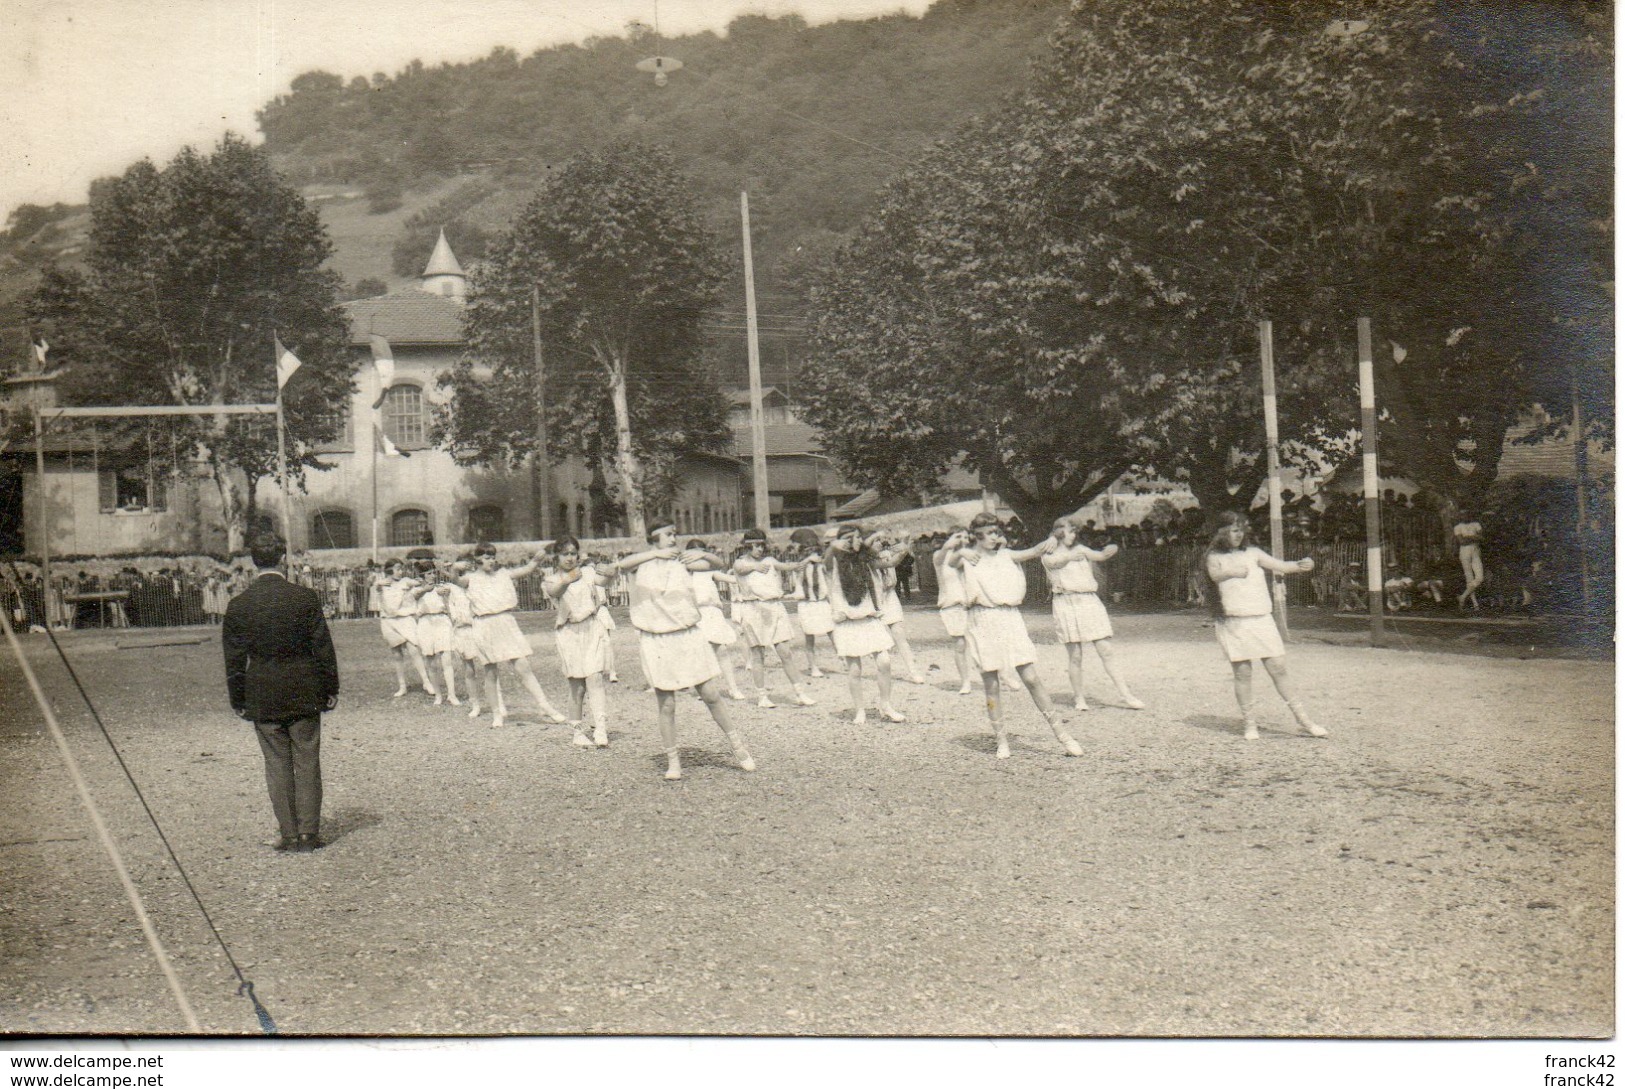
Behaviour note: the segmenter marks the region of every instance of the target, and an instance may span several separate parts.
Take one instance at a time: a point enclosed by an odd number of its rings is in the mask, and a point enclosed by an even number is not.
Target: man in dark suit
[[[250,555],[258,571],[257,578],[228,604],[221,631],[229,698],[234,713],[254,724],[265,760],[267,785],[281,835],[276,850],[306,852],[325,846],[319,835],[321,801],[320,742],[321,712],[334,709],[340,689],[335,650],[316,591],[289,583],[276,569],[283,559],[283,541],[273,534],[258,535],[250,542]]]

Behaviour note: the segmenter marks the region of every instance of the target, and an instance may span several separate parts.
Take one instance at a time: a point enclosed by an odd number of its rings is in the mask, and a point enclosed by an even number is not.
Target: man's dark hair
[[[256,568],[263,569],[275,568],[282,563],[285,552],[285,543],[280,536],[273,533],[259,533],[250,540],[248,549],[250,557]]]

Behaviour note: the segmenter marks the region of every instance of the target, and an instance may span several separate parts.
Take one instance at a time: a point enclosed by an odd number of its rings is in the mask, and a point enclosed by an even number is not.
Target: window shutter
[[[154,473],[149,482],[149,510],[160,511],[168,511],[168,478],[164,474]]]
[[[117,507],[116,497],[117,491],[116,474],[112,471],[103,469],[98,471],[99,508],[102,513],[112,513]]]

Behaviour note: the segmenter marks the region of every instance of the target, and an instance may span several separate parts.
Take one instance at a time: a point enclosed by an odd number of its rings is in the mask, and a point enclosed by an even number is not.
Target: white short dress
[[[408,599],[404,585],[392,582],[379,585],[380,611],[380,631],[388,646],[395,648],[408,644],[417,645],[417,619],[415,613],[415,604]]]
[[[556,622],[555,635],[561,670],[566,678],[583,679],[594,674],[607,672],[609,667],[609,633],[598,614],[599,607],[595,574],[588,573],[570,583],[556,600]]]
[[[695,600],[690,573],[676,560],[649,560],[633,570],[630,585],[631,621],[639,631],[639,658],[647,682],[658,691],[677,691],[697,686],[718,676],[721,669],[712,646],[700,629],[699,609]]]
[[[474,614],[474,636],[481,653],[488,663],[494,664],[528,658],[533,652],[530,643],[521,630],[513,613],[519,602],[510,572],[499,568],[495,573],[471,572],[467,577],[467,591]]]
[[[803,569],[800,576],[804,598],[797,606],[797,619],[804,635],[813,637],[831,634],[836,626],[828,595],[828,585],[821,566],[816,564]]]
[[[1113,632],[1109,616],[1097,593],[1059,591],[1051,598],[1057,638],[1062,644],[1090,642],[1111,637]]]
[[[874,599],[882,593],[877,575],[872,580],[870,592],[854,605],[848,600],[841,583],[838,569],[832,564],[827,570],[831,605],[835,622],[832,637],[837,654],[843,658],[860,658],[867,655],[890,651],[895,644],[888,628],[881,618]]]
[[[1035,663],[1037,653],[1019,609],[1025,595],[1026,581],[1023,569],[1011,559],[1006,550],[980,555],[977,563],[963,568],[968,606],[967,646],[972,660],[982,673],[997,672]]]
[[[1231,663],[1283,656],[1285,648],[1275,621],[1267,576],[1260,560],[1268,555],[1254,546],[1238,553],[1221,553],[1210,555],[1207,561],[1211,577],[1219,567],[1245,570],[1245,576],[1216,580],[1224,615],[1215,622],[1215,636]]]
[[[784,604],[779,599],[782,595],[782,584],[777,571],[769,569],[741,575],[739,583],[742,595],[736,616],[748,645],[755,647],[771,647],[793,639],[796,633]]]
[[[723,614],[721,597],[717,589],[713,571],[692,571],[690,575],[700,613],[700,628],[707,641],[714,646],[732,646],[737,644],[739,636],[736,630]]]

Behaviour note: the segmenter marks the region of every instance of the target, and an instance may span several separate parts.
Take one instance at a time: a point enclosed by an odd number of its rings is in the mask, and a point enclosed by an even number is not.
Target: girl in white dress
[[[744,535],[745,552],[734,562],[733,573],[737,579],[735,599],[738,603],[737,618],[750,650],[751,676],[759,692],[758,707],[775,708],[767,690],[765,652],[772,646],[792,684],[795,704],[809,707],[817,703],[804,691],[805,679],[790,650],[795,633],[783,603],[784,591],[781,573],[798,571],[807,562],[789,563],[768,555],[766,532],[760,529],[750,529]]]
[[[700,628],[700,612],[693,590],[692,570],[710,569],[711,561],[702,554],[677,550],[675,523],[657,521],[647,536],[652,549],[621,558],[616,567],[632,574],[629,587],[631,623],[640,631],[640,659],[645,676],[655,691],[660,732],[667,757],[666,780],[676,781],[682,777],[675,720],[677,691],[694,687],[727,740],[742,771],[755,771],[755,764],[743,740],[735,732],[729,712],[715,681],[720,669],[711,646]]]
[[[1317,737],[1327,737],[1329,732],[1311,720],[1304,707],[1291,690],[1284,660],[1284,646],[1273,615],[1273,603],[1265,571],[1287,574],[1312,572],[1314,560],[1283,561],[1248,543],[1249,528],[1245,517],[1237,512],[1225,512],[1219,516],[1217,529],[1206,553],[1203,571],[1208,581],[1207,596],[1214,609],[1216,637],[1232,665],[1235,695],[1243,716],[1244,740],[1258,740],[1259,732],[1253,715],[1252,660],[1260,660],[1303,731]]]
[[[1106,673],[1117,689],[1121,703],[1129,709],[1142,710],[1146,705],[1131,693],[1119,672],[1111,640],[1113,633],[1110,619],[1098,594],[1098,584],[1091,564],[1107,561],[1118,553],[1115,542],[1098,551],[1080,542],[1077,522],[1063,517],[1055,522],[1052,535],[1058,546],[1041,558],[1051,586],[1053,612],[1058,640],[1066,647],[1075,710],[1090,710],[1083,689],[1082,664],[1084,643],[1092,644]]]
[[[906,542],[891,541],[884,533],[877,532],[869,540],[868,547],[875,556],[882,580],[881,616],[891,635],[906,677],[913,684],[925,684],[927,679],[917,669],[905,628],[905,616],[898,593],[896,567],[909,554]]]
[[[852,524],[838,528],[833,548],[822,564],[829,588],[834,630],[832,634],[837,653],[844,659],[856,725],[866,723],[866,709],[862,694],[862,662],[872,658],[875,666],[880,716],[892,722],[904,722],[906,717],[893,706],[890,660],[893,639],[881,614],[884,591],[879,557],[867,548],[861,528]]]
[[[799,558],[809,562],[793,576],[796,582],[797,620],[803,633],[809,676],[817,680],[826,676],[816,662],[816,641],[819,636],[829,636],[833,645],[834,622],[823,565],[824,555],[817,532],[803,526],[791,533],[791,541],[799,549]],[[827,539],[833,543],[836,533],[833,529],[827,532]]]
[[[1458,608],[1465,609],[1469,602],[1475,610],[1480,607],[1475,591],[1484,583],[1484,572],[1481,541],[1483,533],[1482,524],[1478,521],[1465,516],[1453,526],[1452,535],[1458,549],[1458,556],[1465,582],[1465,589],[1458,597]]]
[[[966,640],[968,628],[968,616],[961,568],[947,564],[948,556],[971,544],[968,532],[962,527],[955,525],[941,547],[933,553],[932,562],[936,573],[938,590],[938,614],[945,631],[953,643],[954,658],[960,682],[959,695],[967,695],[973,692]]]
[[[415,598],[417,610],[416,623],[417,645],[426,665],[438,659],[445,689],[444,696],[437,691],[433,702],[438,705],[445,701],[454,706],[462,706],[455,687],[455,664],[452,644],[453,626],[449,613],[442,583],[432,560],[419,560],[418,565],[418,582],[409,593]]]
[[[439,694],[428,675],[425,663],[417,643],[416,599],[410,593],[418,583],[407,575],[405,561],[393,560],[386,564],[385,573],[377,583],[380,615],[380,631],[392,653],[398,686],[392,698],[404,697],[408,690],[406,663],[409,658],[419,676],[424,692],[438,698]]]
[[[486,677],[484,668],[488,663],[480,649],[474,633],[474,616],[467,592],[460,582],[475,566],[471,555],[458,558],[452,567],[452,579],[444,585],[447,608],[453,627],[452,640],[453,654],[462,662],[465,689],[470,693],[471,706],[468,717],[477,718],[482,714],[482,681],[493,685],[494,691],[485,692],[492,707],[505,716],[506,712],[502,699],[500,679],[493,673]]]
[[[733,624],[724,616],[718,581],[734,582],[733,577],[721,569],[727,565],[720,557],[708,551],[704,542],[693,538],[687,545],[687,551],[702,553],[713,564],[713,568],[691,570],[690,574],[700,615],[700,627],[716,656],[729,698],[740,701],[747,698],[738,685],[734,659],[739,650],[739,635]]]
[[[494,684],[500,666],[506,665],[515,672],[546,718],[557,725],[567,721],[545,695],[529,661],[532,649],[513,615],[519,601],[513,578],[531,574],[546,556],[540,551],[527,563],[511,569],[500,568],[494,544],[479,542],[474,551],[477,568],[463,577],[463,585],[468,594],[474,617],[474,634],[481,652],[487,661],[484,671],[490,683]],[[505,722],[505,708],[499,705],[494,710],[493,727],[501,727]]]
[[[600,589],[608,585],[612,577],[580,562],[580,543],[574,536],[566,535],[554,542],[555,572],[543,582],[545,592],[556,604],[555,632],[561,668],[571,688],[573,743],[583,747],[608,747],[607,710],[604,685],[609,668],[609,634],[600,617]],[[591,739],[583,730],[583,700],[594,719]]]
[[[1004,726],[999,671],[1013,668],[1069,757],[1083,755],[1081,747],[1067,732],[1035,671],[1036,651],[1019,610],[1025,596],[1026,578],[1020,563],[1055,549],[1056,541],[1052,537],[1029,549],[1016,551],[1008,550],[1003,528],[994,516],[983,512],[971,521],[969,531],[973,544],[954,553],[945,561],[963,572],[968,612],[967,644],[970,657],[981,672],[990,721],[996,737],[996,758],[1005,759],[1011,754]]]

